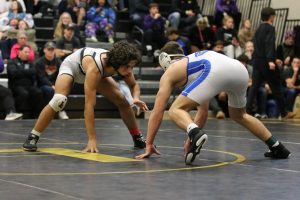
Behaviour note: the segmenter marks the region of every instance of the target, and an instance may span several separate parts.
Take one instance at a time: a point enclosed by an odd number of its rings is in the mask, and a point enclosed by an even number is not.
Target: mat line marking
[[[248,167],[252,167],[259,168],[267,169],[270,170],[268,169],[284,172],[289,172],[296,173],[300,173],[300,171],[296,170],[283,169],[279,168],[275,168],[271,167],[269,168],[258,166],[247,164],[243,164],[237,163],[236,165]]]
[[[236,157],[236,159],[232,161],[218,162],[220,163],[215,164],[202,166],[188,167],[177,168],[149,170],[145,170],[127,171],[104,172],[78,172],[58,173],[0,173],[0,176],[64,176],[85,175],[100,175],[121,174],[130,174],[151,173],[163,172],[180,171],[185,171],[190,170],[203,169],[223,166],[242,162],[246,160],[246,159],[243,155],[230,152],[223,151],[209,150],[209,151],[226,154]],[[178,147],[169,147],[172,148],[180,148]]]
[[[69,198],[70,199],[80,200],[84,200],[85,199],[75,197],[70,195],[59,192],[52,190],[51,190],[44,188],[31,185],[22,183],[21,182],[11,181],[3,179],[0,179],[0,181],[13,184],[22,186],[38,190],[54,194]]]

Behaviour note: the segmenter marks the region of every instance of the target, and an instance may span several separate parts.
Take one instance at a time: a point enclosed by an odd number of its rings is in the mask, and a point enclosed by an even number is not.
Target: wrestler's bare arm
[[[86,56],[82,61],[83,67],[86,71],[86,76],[84,85],[85,99],[85,107],[84,111],[85,123],[88,137],[89,141],[87,146],[85,150],[83,151],[92,152],[98,152],[96,138],[94,114],[94,107],[96,103],[96,90],[99,83],[101,79],[101,75],[95,64],[94,60],[90,56]]]

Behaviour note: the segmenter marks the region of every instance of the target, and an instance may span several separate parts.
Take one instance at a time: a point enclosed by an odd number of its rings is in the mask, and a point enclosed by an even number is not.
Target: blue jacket
[[[96,11],[97,7],[95,6],[94,6],[90,8],[87,13],[87,18],[89,22],[99,23],[101,21],[105,18],[107,18],[108,23],[113,25],[115,24],[116,16],[115,11],[111,8],[107,6],[105,6],[101,9],[103,10],[98,13]]]

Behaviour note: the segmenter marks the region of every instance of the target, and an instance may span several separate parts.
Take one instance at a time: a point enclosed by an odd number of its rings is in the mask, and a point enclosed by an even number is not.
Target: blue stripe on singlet
[[[203,60],[196,61],[188,64],[187,69],[187,75],[190,76],[190,75],[198,72],[201,70],[203,70],[203,72],[194,80],[188,85],[185,88],[182,92],[183,97],[184,96],[187,96],[193,89],[203,82],[208,75],[211,69],[211,62],[205,59],[201,59]]]

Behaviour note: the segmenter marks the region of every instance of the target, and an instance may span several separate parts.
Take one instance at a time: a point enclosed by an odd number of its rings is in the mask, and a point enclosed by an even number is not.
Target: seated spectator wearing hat
[[[64,35],[56,41],[56,48],[55,52],[57,57],[61,58],[62,60],[72,53],[76,50],[80,48],[80,42],[78,38],[74,35],[74,31],[76,26],[74,23],[69,23],[64,30]]]
[[[32,117],[37,117],[42,109],[44,104],[43,94],[41,90],[36,86],[37,78],[38,78],[36,69],[34,68],[33,63],[29,61],[30,51],[30,47],[26,45],[22,45],[19,49],[17,57],[13,59],[8,61],[7,68],[8,80],[9,86],[13,93],[16,101],[17,109],[20,110],[27,110],[28,106],[30,106]]]
[[[25,32],[24,31],[20,31],[17,36],[17,43],[12,46],[10,54],[10,59],[12,59],[17,58],[20,47],[25,45],[26,46],[29,48],[29,52],[28,61],[33,62],[35,58],[34,50],[33,49],[30,45],[27,40],[27,36]]]
[[[43,49],[44,55],[37,60],[34,64],[34,65],[38,72],[37,74],[39,78],[38,79],[38,86],[43,92],[45,103],[48,103],[52,98],[54,94],[55,84],[56,79],[59,71],[59,67],[60,67],[62,61],[58,58],[55,56],[55,52],[56,46],[54,42],[50,41],[45,44]],[[57,116],[61,119],[69,119],[65,111],[60,111]]]
[[[295,35],[293,31],[287,31],[285,34],[284,38],[284,42],[277,47],[276,54],[276,64],[279,66],[286,68],[290,66],[295,55],[295,41],[294,39]]]

